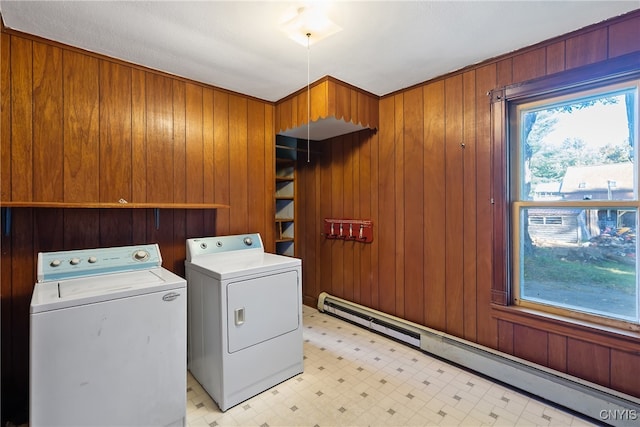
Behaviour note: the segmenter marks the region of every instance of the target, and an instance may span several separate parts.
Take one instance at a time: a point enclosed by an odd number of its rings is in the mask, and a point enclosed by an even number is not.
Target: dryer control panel
[[[200,255],[215,254],[236,251],[257,251],[264,252],[263,244],[259,233],[252,233],[254,234],[234,235],[208,237],[187,239],[187,261],[191,261],[195,257]]]
[[[37,270],[38,282],[42,282],[113,273],[148,269],[160,267],[162,262],[158,244],[147,244],[145,245],[115,247],[52,252],[42,252],[38,254],[38,261]]]

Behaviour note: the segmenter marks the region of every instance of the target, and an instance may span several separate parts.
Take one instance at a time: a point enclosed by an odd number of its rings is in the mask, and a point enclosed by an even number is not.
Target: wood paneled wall
[[[1,187],[1,201],[90,202],[117,202],[120,198],[130,202],[215,203],[230,205],[228,209],[208,210],[161,209],[158,229],[152,209],[83,209],[13,208],[10,234],[1,236],[2,406],[4,418],[25,422],[28,402],[29,306],[35,278],[37,252],[150,243],[159,243],[164,267],[184,276],[185,238],[260,231],[267,248],[273,250],[275,246],[273,222],[275,107],[270,103],[123,63],[19,33],[8,31],[1,34]]]
[[[383,97],[379,103],[379,131],[363,131],[314,144],[312,149],[321,153],[311,157],[311,163],[299,162],[301,250],[303,265],[305,303],[314,306],[321,291],[497,349],[587,380],[639,397],[640,335],[631,333],[597,330],[586,325],[517,312],[491,304],[491,285],[495,279],[493,265],[502,261],[492,256],[493,240],[504,234],[494,228],[492,201],[494,197],[489,90],[640,51],[640,11],[549,41]],[[371,244],[325,239],[321,236],[323,218],[371,218],[374,222],[374,240]]]

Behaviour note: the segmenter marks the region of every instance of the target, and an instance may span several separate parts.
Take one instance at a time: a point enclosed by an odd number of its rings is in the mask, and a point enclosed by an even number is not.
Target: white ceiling
[[[310,61],[309,77],[311,82],[328,75],[380,96],[396,91],[464,67],[640,8],[640,0],[568,1],[329,1],[329,17],[344,30],[307,48],[292,41],[278,28],[283,17],[309,3],[294,1],[32,1],[0,0],[0,10],[5,26],[17,30],[269,101],[277,101],[307,85],[307,56]]]

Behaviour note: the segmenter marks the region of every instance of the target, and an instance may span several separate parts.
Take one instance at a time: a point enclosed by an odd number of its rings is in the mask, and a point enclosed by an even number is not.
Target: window
[[[545,95],[519,99],[508,104],[508,116],[511,124],[508,163],[511,202],[510,223],[512,232],[510,277],[513,302],[518,305],[637,330],[640,323],[640,292],[637,255],[638,245],[637,241],[639,200],[638,191],[638,105],[640,80],[629,80],[598,87],[582,88]]]

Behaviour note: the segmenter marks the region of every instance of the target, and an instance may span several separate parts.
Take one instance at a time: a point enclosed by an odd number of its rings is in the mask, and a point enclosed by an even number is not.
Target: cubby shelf
[[[296,148],[298,139],[279,136],[277,136],[276,150],[275,191],[274,197],[275,201],[275,233],[276,253],[291,256],[295,256],[295,204],[296,198],[295,183],[295,179],[297,152]]]

